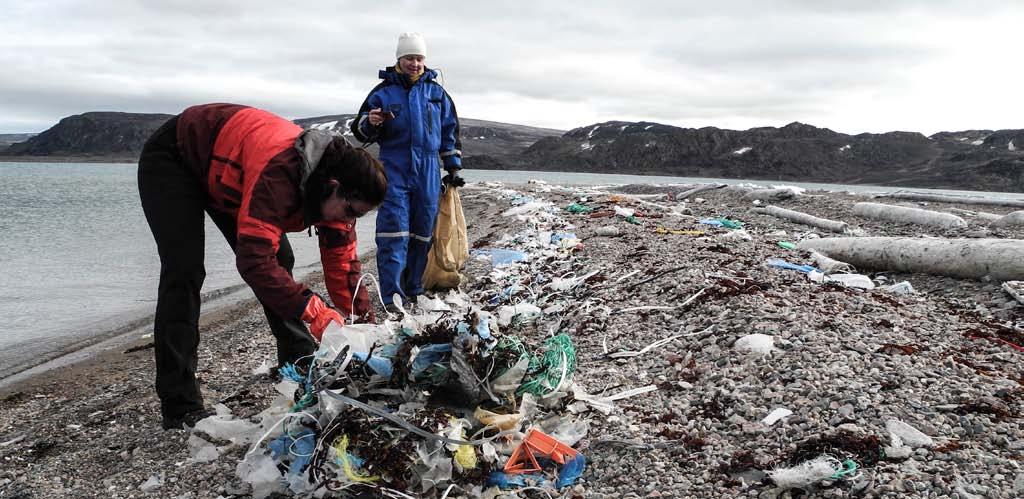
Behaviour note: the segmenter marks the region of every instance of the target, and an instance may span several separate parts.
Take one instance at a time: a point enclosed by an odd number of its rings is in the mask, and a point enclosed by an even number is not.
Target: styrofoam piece
[[[784,408],[776,408],[769,413],[766,417],[762,419],[762,423],[768,426],[772,426],[777,422],[793,414],[791,410]]]
[[[774,348],[774,337],[765,334],[755,333],[740,338],[736,341],[734,346],[738,350],[764,356],[770,355]]]

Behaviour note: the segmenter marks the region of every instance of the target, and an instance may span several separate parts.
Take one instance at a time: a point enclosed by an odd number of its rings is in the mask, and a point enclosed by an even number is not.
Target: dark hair
[[[326,200],[335,191],[327,187],[328,180],[337,180],[339,184],[337,191],[341,197],[363,201],[375,207],[383,202],[387,187],[387,181],[384,166],[364,149],[352,147],[342,136],[336,136],[326,148],[318,164],[306,185],[309,192],[307,199],[316,202],[316,208],[319,212],[319,204]]]

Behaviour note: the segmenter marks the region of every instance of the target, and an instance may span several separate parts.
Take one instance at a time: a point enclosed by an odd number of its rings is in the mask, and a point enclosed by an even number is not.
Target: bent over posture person
[[[457,174],[461,167],[461,148],[457,113],[451,98],[436,80],[437,73],[425,66],[426,44],[419,33],[403,33],[399,38],[396,53],[397,63],[378,72],[382,81],[368,95],[351,126],[354,136],[363,142],[378,142],[380,147],[380,159],[387,173],[388,183],[387,195],[378,212],[376,230],[377,262],[383,301],[390,306],[396,293],[407,302],[414,302],[423,291],[422,280],[438,210],[442,179],[440,174],[441,160],[448,173],[443,180],[445,184],[458,187],[465,183]]]
[[[311,354],[329,322],[343,323],[350,314],[373,320],[365,288],[356,289],[361,269],[356,250],[355,220],[382,202],[388,185],[382,165],[364,150],[351,147],[342,137],[315,130],[307,131],[285,119],[256,108],[232,104],[210,104],[191,107],[159,128],[144,146],[139,163],[138,180],[142,205],[159,251],[161,270],[154,326],[156,384],[165,429],[180,428],[207,415],[196,378],[200,292],[204,278],[204,212],[210,216],[235,252],[238,271],[260,300],[277,344],[278,364],[293,362]],[[295,259],[285,233],[300,231],[312,226],[317,230],[326,286],[337,311],[290,275]]]

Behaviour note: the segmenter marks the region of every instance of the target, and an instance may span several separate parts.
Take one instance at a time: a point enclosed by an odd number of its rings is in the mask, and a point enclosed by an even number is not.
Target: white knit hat
[[[408,55],[416,55],[427,56],[426,43],[421,34],[416,32],[407,32],[399,35],[396,51],[396,60]]]

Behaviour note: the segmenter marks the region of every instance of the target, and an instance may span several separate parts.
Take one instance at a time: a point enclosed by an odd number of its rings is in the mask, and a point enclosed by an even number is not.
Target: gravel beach
[[[536,299],[559,306],[514,333],[537,343],[556,329],[572,335],[579,365],[574,380],[590,394],[607,395],[651,385],[657,389],[617,401],[612,413],[588,412],[589,434],[575,447],[588,457],[587,471],[575,485],[558,492],[524,491],[518,497],[812,497],[911,497],[1008,498],[1024,496],[1024,359],[1021,305],[1001,288],[1001,282],[892,272],[864,272],[878,288],[867,290],[810,281],[804,273],[765,265],[773,257],[799,265],[813,264],[808,253],[779,245],[831,234],[761,213],[741,188],[706,190],[684,201],[676,196],[692,186],[559,187],[539,182],[522,185],[472,184],[462,191],[471,248],[517,248],[531,231],[571,231],[583,242],[568,257],[530,262],[535,271],[558,277],[588,276],[582,285]],[[162,432],[153,388],[153,345],[144,337],[127,349],[105,352],[89,360],[40,375],[0,392],[0,498],[108,497],[229,498],[250,494],[234,472],[246,449],[238,446],[205,464],[192,461],[187,431]],[[207,403],[223,403],[242,419],[260,413],[276,395],[273,380],[259,368],[274,357],[274,343],[260,308],[252,300],[202,319],[199,374]],[[1013,208],[875,199],[844,193],[805,192],[772,205],[846,223],[860,235],[953,238],[1024,238],[1024,229],[990,230],[984,217],[965,216],[968,227],[941,229],[865,219],[853,214],[854,203],[869,201],[941,211],[964,210],[1006,214]],[[844,462],[844,473],[787,490],[777,472],[823,456]],[[488,277],[490,262],[471,257],[464,289],[476,297],[500,292],[502,286]],[[550,201],[556,210],[540,228],[530,216],[503,216],[515,200]],[[743,231],[699,223],[714,218],[743,222]],[[908,281],[912,294],[882,287]],[[563,210],[573,202],[593,210],[584,214]],[[315,275],[309,283],[323,293],[323,282]],[[372,254],[363,269],[375,274]],[[790,415],[765,419],[778,408]]]

